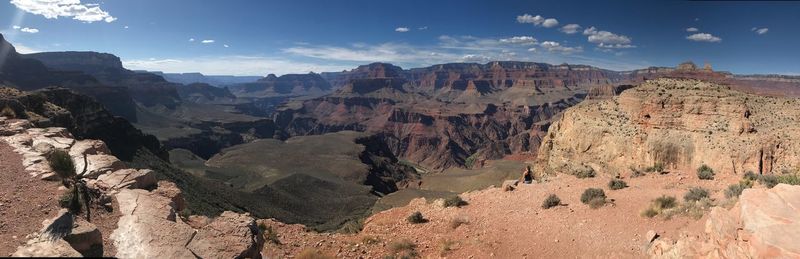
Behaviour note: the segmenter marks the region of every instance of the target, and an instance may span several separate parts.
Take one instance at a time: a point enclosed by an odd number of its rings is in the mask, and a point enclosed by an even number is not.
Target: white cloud
[[[38,29],[25,27],[25,28],[20,29],[21,32],[24,32],[34,34],[39,32],[39,30]]]
[[[631,44],[631,39],[624,35],[620,35],[616,34],[606,31],[598,31],[593,34],[589,35],[588,40],[590,43],[603,44]]]
[[[418,30],[427,30],[428,28],[428,26],[422,26],[424,27],[419,27]]]
[[[517,22],[520,23],[528,23],[533,24],[536,26],[541,26],[547,28],[551,28],[556,26],[560,23],[554,18],[548,18],[546,19],[540,15],[533,16],[533,15],[528,14],[524,14],[516,17]]]
[[[214,43],[216,41],[214,40],[202,40],[201,43],[206,44]]]
[[[687,28],[686,31],[689,32],[696,32],[700,30],[694,27],[689,27],[691,28]]]
[[[531,23],[535,25],[540,25],[545,20],[543,17],[539,15],[533,16],[529,14],[523,14],[525,15],[516,16],[518,17],[516,19],[518,23]]]
[[[18,30],[22,28],[19,26],[15,26],[17,25],[11,27],[15,30]]]
[[[578,32],[579,29],[580,31],[581,26],[577,24],[568,24],[564,26],[559,30],[567,34],[574,34]]]
[[[355,67],[351,65],[339,65],[310,63],[293,61],[278,57],[246,56],[212,56],[186,59],[143,59],[139,60],[135,59],[130,60],[123,59],[123,64],[127,69],[138,70],[160,71],[172,73],[199,72],[205,74],[217,74],[246,76],[263,75],[270,73],[279,75],[293,73],[323,72],[330,71],[340,71]]]
[[[560,23],[554,18],[547,18],[542,24],[543,27],[547,28],[551,28],[556,26]]]
[[[397,32],[408,32],[410,29],[406,27],[399,27],[394,30]]]
[[[686,37],[686,39],[693,41],[704,42],[720,42],[721,38],[711,35],[713,34],[703,33],[697,33]]]
[[[754,30],[757,34],[761,35],[765,34],[770,30],[767,28],[755,28],[755,30]]]
[[[229,45],[225,44],[222,45],[226,48],[229,48]]]
[[[611,49],[619,49],[630,48],[634,48],[636,47],[635,45],[627,44],[611,44],[602,43],[598,44],[599,49],[600,48]]]
[[[533,37],[529,36],[517,36],[509,38],[505,38],[498,40],[502,43],[516,44],[529,45],[535,44],[537,43],[537,39]]]
[[[592,35],[597,33],[597,29],[593,26],[588,28],[583,31],[583,35]]]
[[[557,52],[565,54],[570,54],[574,53],[581,52],[583,51],[582,47],[570,47],[562,46],[560,43],[551,41],[545,41],[540,44],[541,47],[549,51],[550,52]]]
[[[126,25],[125,27],[124,25],[124,29],[129,29],[129,26]]]
[[[195,40],[194,38],[191,38],[187,41],[192,42],[196,41]]]
[[[99,4],[81,4],[80,0],[12,0],[9,2],[18,8],[26,12],[43,16],[48,19],[56,19],[59,17],[72,17],[73,19],[88,23],[103,21],[110,23],[117,19],[105,11],[100,8]]]

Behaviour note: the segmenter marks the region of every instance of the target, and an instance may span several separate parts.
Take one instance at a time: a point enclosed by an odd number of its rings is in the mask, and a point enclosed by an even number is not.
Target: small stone
[[[646,242],[649,243],[653,242],[655,239],[659,237],[659,236],[654,230],[650,230],[646,233],[645,238]]]

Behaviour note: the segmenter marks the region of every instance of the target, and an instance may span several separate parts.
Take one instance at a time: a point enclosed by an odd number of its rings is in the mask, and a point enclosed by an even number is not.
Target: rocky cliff
[[[278,110],[275,117],[276,124],[288,135],[293,136],[348,130],[365,131],[382,136],[397,156],[433,169],[441,169],[454,166],[463,166],[470,161],[501,158],[506,155],[524,153],[535,154],[549,121],[565,109],[579,102],[589,94],[594,98],[602,98],[619,93],[620,89],[612,85],[622,79],[613,72],[586,66],[562,65],[557,66],[539,63],[519,62],[493,62],[486,64],[446,64],[417,69],[405,70],[389,64],[376,63],[359,67],[353,70],[327,75],[338,90],[333,94],[304,101],[291,102]]]
[[[327,93],[331,90],[331,85],[317,73],[311,73],[307,74],[288,74],[277,77],[273,73],[252,83],[247,83],[232,85],[229,88],[232,93],[239,97],[258,98],[262,98],[284,96],[301,96],[314,95],[318,96]]]
[[[795,134],[800,129],[799,112],[795,108],[798,104],[798,99],[760,96],[733,90],[729,86],[689,79],[669,79],[663,78],[646,82],[635,88],[625,91],[617,97],[608,100],[586,101],[567,110],[562,117],[551,125],[539,151],[538,163],[548,172],[559,173],[573,173],[590,168],[602,173],[612,174],[629,172],[633,169],[641,169],[658,164],[664,165],[667,169],[692,172],[704,164],[723,174],[742,174],[748,171],[764,174],[778,173],[796,166],[800,161],[800,146],[796,145],[800,135]]]

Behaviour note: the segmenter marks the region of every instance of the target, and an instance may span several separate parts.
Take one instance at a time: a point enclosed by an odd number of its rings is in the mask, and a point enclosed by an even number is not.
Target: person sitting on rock
[[[534,179],[533,178],[533,172],[530,167],[531,166],[527,166],[527,167],[523,172],[522,176],[519,180],[525,184],[532,184]]]

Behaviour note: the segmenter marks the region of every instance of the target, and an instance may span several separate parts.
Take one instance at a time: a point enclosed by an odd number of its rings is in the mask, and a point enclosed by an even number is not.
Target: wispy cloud
[[[769,30],[768,28],[760,28],[754,27],[750,30],[760,35],[766,34]]]
[[[195,40],[195,38],[191,38],[187,41],[192,42],[196,41]]]
[[[39,30],[38,29],[25,27],[25,28],[20,29],[21,32],[24,32],[34,34],[39,32]]]
[[[423,27],[418,27],[418,30],[427,30],[428,28],[428,26],[421,26]]]
[[[582,47],[570,47],[562,46],[560,43],[551,41],[545,41],[540,44],[540,46],[550,52],[557,52],[567,54],[577,53],[583,51]]]
[[[694,27],[690,27],[685,29],[687,30],[685,31],[690,32],[696,32],[700,30]]]
[[[202,40],[201,43],[206,44],[210,44],[215,42],[216,41],[212,39],[208,39],[206,40]]]
[[[720,42],[722,39],[711,34],[707,33],[698,33],[690,35],[685,38],[692,41],[703,42]]]
[[[230,46],[226,44],[224,44],[222,45],[226,48],[229,48]]]
[[[397,32],[406,32],[410,31],[410,29],[406,27],[399,27],[394,30]]]
[[[99,4],[83,4],[78,0],[12,0],[9,2],[25,12],[43,16],[48,19],[55,19],[59,17],[72,17],[73,19],[88,23],[103,21],[110,23],[118,19],[100,8]]]
[[[503,38],[499,40],[499,42],[504,43],[516,44],[531,45],[536,44],[538,40],[535,38],[531,36],[513,36],[515,37],[507,38]]]

